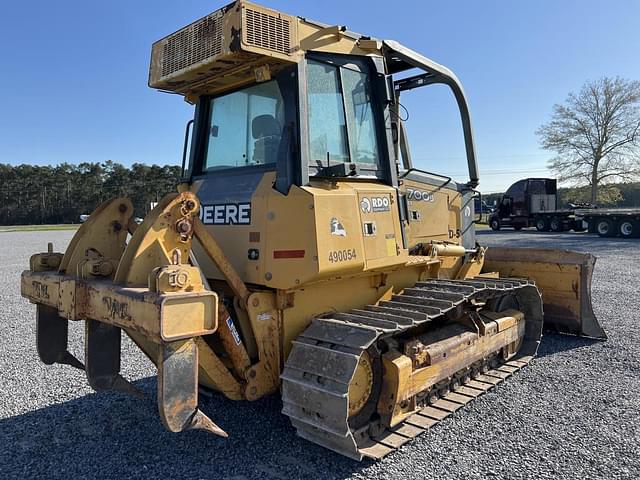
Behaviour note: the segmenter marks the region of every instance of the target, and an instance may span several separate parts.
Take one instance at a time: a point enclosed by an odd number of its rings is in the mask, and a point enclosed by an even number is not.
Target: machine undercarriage
[[[350,457],[360,460],[363,456],[380,459],[460,408],[522,367],[535,355],[542,333],[542,302],[535,285],[527,280],[511,279],[489,279],[480,277],[472,280],[430,280],[421,282],[386,301],[344,313],[337,312],[314,319],[309,327],[295,341],[282,375],[283,412],[290,417],[300,436]],[[522,308],[525,312],[508,307]]]

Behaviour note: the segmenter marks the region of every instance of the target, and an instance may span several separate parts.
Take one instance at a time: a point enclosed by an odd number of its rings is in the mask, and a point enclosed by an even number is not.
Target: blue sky
[[[640,2],[632,0],[603,1],[585,0],[479,1],[435,2],[431,1],[325,0],[319,2],[267,1],[267,6],[327,23],[346,25],[351,30],[381,38],[394,39],[452,69],[462,81],[471,105],[481,176],[481,191],[503,191],[512,181],[525,176],[545,176],[549,153],[539,149],[534,130],[549,117],[553,103],[561,102],[570,91],[578,90],[584,81],[606,75],[640,79]],[[33,0],[29,2],[4,2],[0,21],[0,163],[54,164],[63,162],[102,161],[109,159],[125,164],[139,162],[163,164],[180,162],[184,126],[193,111],[180,97],[156,92],[146,86],[151,43],[219,7],[224,3],[189,0],[123,1]],[[411,115],[408,124],[415,166],[464,180],[466,170],[461,132],[453,98],[443,86],[408,92],[403,100]]]

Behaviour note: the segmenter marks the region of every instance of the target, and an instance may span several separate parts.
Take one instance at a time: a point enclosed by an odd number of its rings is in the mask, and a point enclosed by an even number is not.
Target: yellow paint
[[[165,63],[164,54],[176,50],[166,46],[173,35],[189,35],[192,26],[185,27],[177,32],[153,43],[149,82],[151,87],[183,94],[188,101],[194,102],[199,95],[216,94],[267,78],[287,66],[301,61],[306,51],[312,51],[358,55],[381,55],[381,43],[367,42],[361,48],[357,39],[345,35],[336,27],[326,27],[300,17],[293,16],[242,0],[225,10],[221,9],[213,13],[219,28],[220,42],[218,51],[191,65],[186,65],[172,73],[163,72],[163,64],[171,65],[171,59]],[[248,17],[253,11],[274,23],[286,24],[288,35],[288,51],[267,47],[286,42],[282,37],[275,38],[285,27],[265,29],[250,34],[251,27]]]
[[[462,198],[459,192],[447,186],[437,187],[405,178],[400,186],[400,191],[407,195],[408,213],[409,218],[406,231],[409,241],[409,245],[413,246],[419,243],[427,243],[433,241],[450,242],[456,245],[461,244],[460,230],[461,226],[460,219],[462,218],[460,213]]]
[[[384,383],[377,411],[386,418],[390,426],[394,426],[416,411],[415,396],[473,363],[486,357],[489,353],[496,352],[517,342],[524,336],[524,318],[522,314],[514,312],[505,323],[512,323],[509,327],[493,334],[480,335],[476,341],[466,348],[457,348],[449,351],[448,358],[433,365],[421,368],[414,368],[410,358],[396,351],[391,351],[383,355],[383,362],[385,369]]]
[[[396,425],[406,418],[415,408],[415,400],[403,394],[410,388],[412,370],[412,363],[410,358],[393,349],[382,356],[383,363],[383,367],[385,374],[381,394],[378,402],[377,409],[383,420],[384,424],[392,427]]]
[[[245,397],[250,400],[254,400],[277,390],[280,382],[279,378],[283,363],[282,354],[282,342],[281,313],[276,307],[276,295],[272,292],[255,292],[249,297],[248,306],[248,314],[255,337],[257,345],[259,360],[249,370],[246,375],[246,384]]]

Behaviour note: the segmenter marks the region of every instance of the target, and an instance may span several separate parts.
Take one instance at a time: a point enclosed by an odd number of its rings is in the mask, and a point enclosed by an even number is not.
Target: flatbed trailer
[[[539,231],[559,232],[572,230],[578,232],[586,231],[605,237],[640,238],[640,208],[613,209],[579,206],[567,209],[557,209],[557,183],[555,179],[539,178],[527,178],[514,183],[503,196],[499,206],[489,217],[489,224],[494,231],[509,227],[519,230],[523,228],[534,227]]]
[[[618,236],[624,238],[636,238],[640,237],[640,208],[630,209],[610,209],[594,208],[592,209],[577,209],[575,212],[576,221],[582,221],[583,227],[591,233],[596,233],[602,237],[613,237]]]

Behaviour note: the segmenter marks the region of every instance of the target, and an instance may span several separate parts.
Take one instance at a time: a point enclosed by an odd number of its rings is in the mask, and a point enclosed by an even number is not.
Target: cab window
[[[309,136],[312,161],[321,163],[326,161],[349,162],[349,156],[347,145],[347,129],[343,101],[337,68],[328,64],[310,61],[308,65],[308,80]]]
[[[209,120],[206,139],[204,169],[208,171],[229,168],[275,164],[280,149],[285,121],[284,100],[277,81],[272,80],[209,100]]]
[[[377,141],[369,75],[355,65],[347,64],[341,66],[309,59],[307,66],[308,85],[307,89],[308,101],[308,129],[311,165],[319,168],[339,163],[355,163],[372,170],[378,169],[380,161]]]

